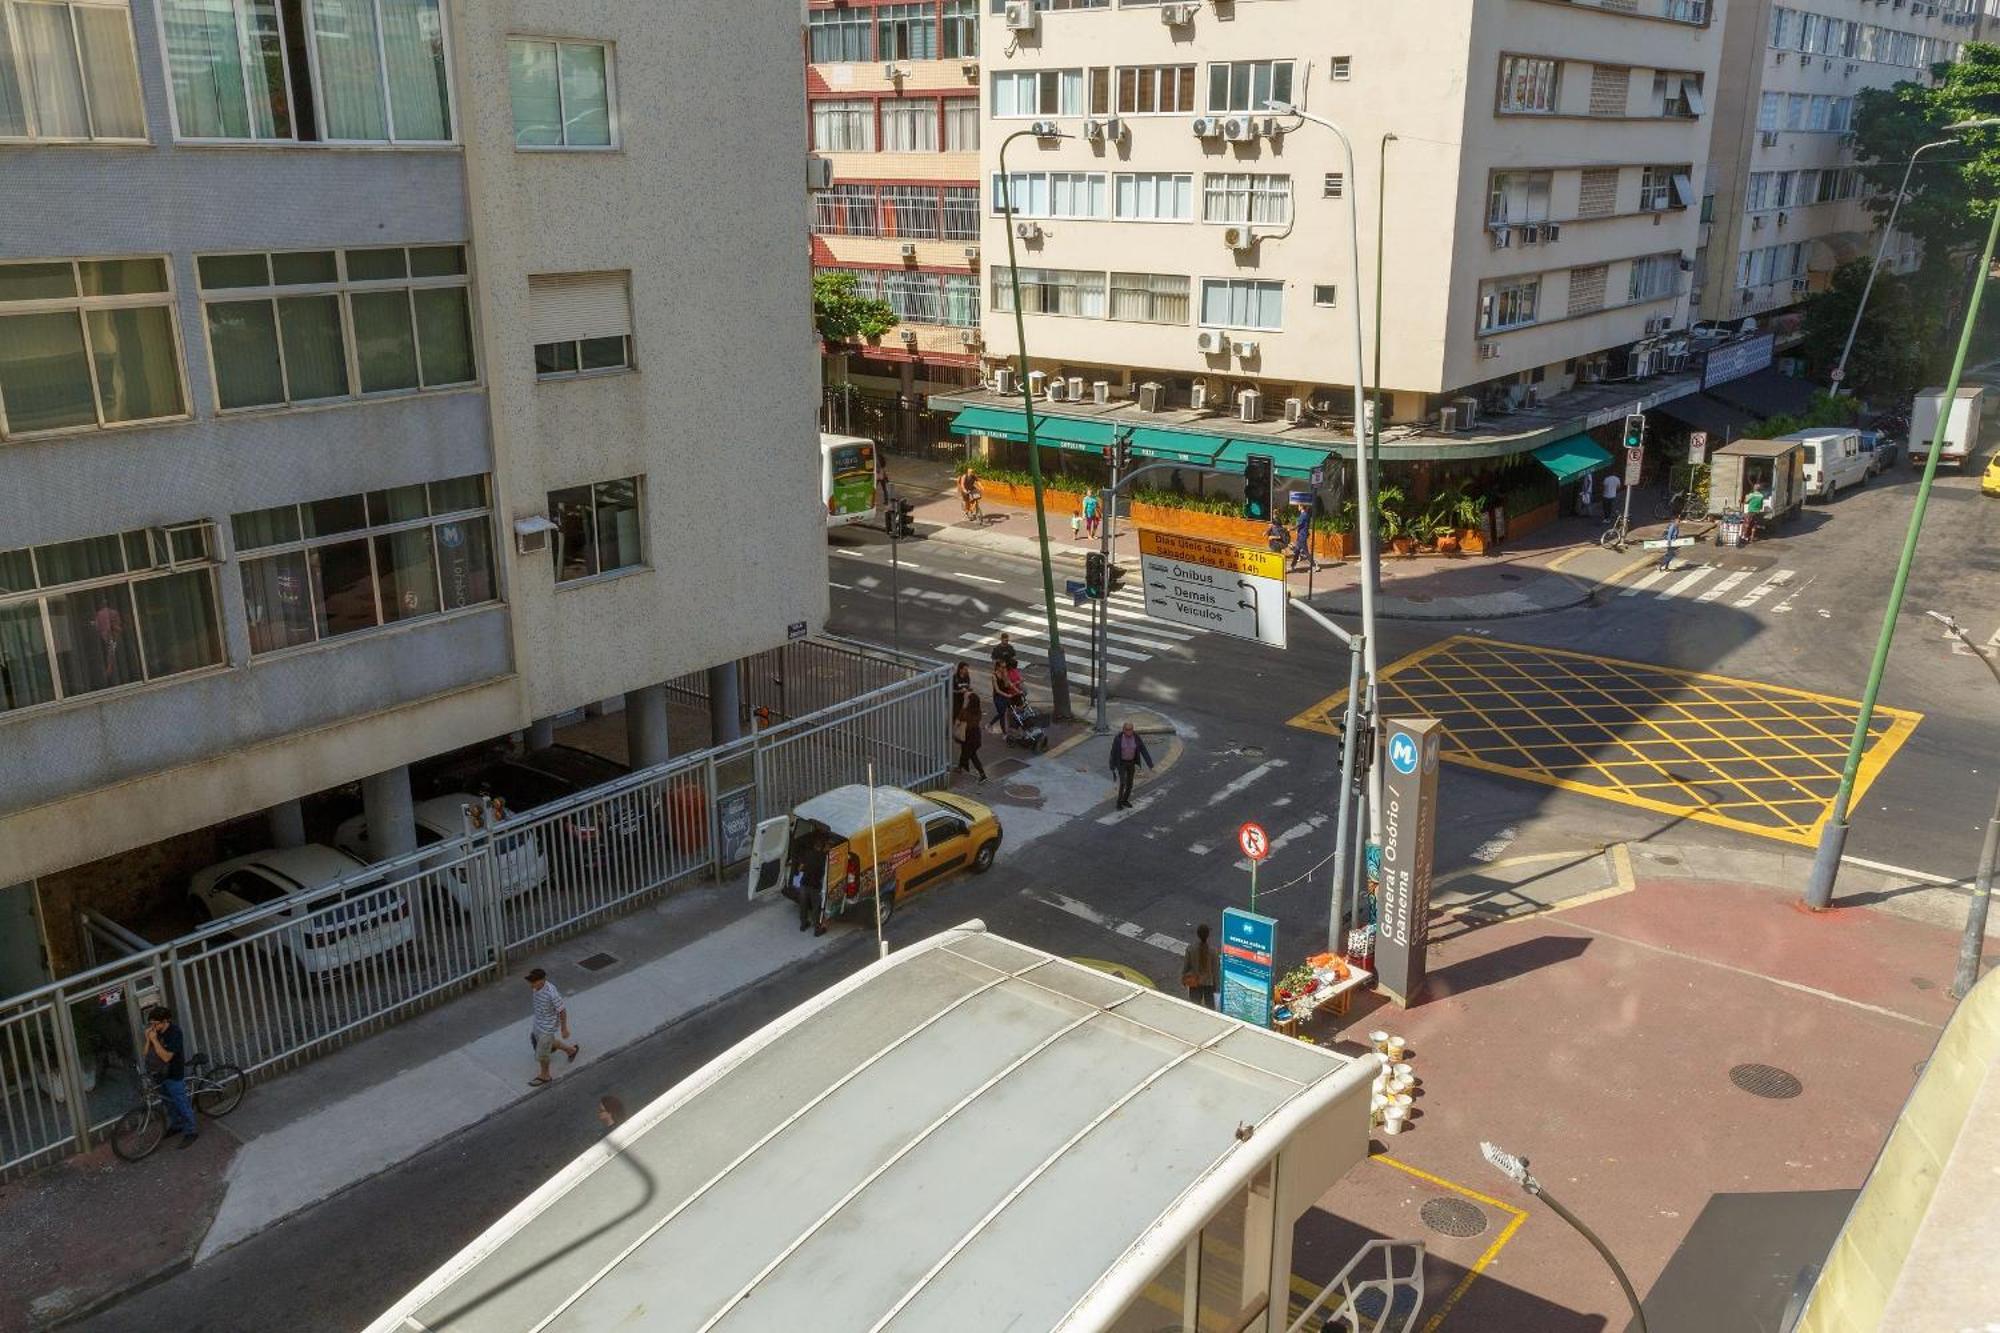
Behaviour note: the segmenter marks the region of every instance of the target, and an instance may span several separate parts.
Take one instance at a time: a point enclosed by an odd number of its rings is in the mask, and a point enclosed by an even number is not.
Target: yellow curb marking
[[[1468,1270],[1440,1308],[1425,1324],[1422,1333],[1436,1333],[1453,1309],[1529,1217],[1525,1210],[1423,1170],[1384,1154],[1379,1154],[1367,1160],[1385,1164],[1412,1176],[1508,1214],[1510,1219],[1498,1235]]]

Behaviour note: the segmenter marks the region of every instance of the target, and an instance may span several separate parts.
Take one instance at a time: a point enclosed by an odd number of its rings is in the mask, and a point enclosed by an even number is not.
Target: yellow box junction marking
[[[1508,1215],[1508,1221],[1488,1247],[1469,1268],[1442,1305],[1424,1325],[1420,1333],[1437,1333],[1451,1312],[1527,1219],[1525,1210],[1400,1161],[1385,1154],[1377,1154],[1367,1160],[1385,1165]]]
[[[1814,845],[1839,779],[1860,706],[1853,701],[1796,688],[1603,656],[1454,635],[1384,666],[1377,690],[1385,712],[1436,716],[1446,723],[1442,757],[1448,762],[1799,845]],[[1923,718],[1919,712],[1876,706],[1853,797],[1858,801]],[[1290,720],[1295,727],[1334,734],[1344,689]]]
[[[1139,533],[1141,554],[1193,565],[1282,580],[1285,576],[1285,558],[1284,553],[1142,528]]]

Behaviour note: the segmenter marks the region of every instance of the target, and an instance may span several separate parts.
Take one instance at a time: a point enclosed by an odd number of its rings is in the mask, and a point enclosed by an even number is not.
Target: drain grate
[[[1040,788],[1034,784],[1016,783],[1010,783],[1002,786],[1002,793],[1009,798],[1018,801],[1032,801],[1040,799],[1042,793]]]
[[[1420,1219],[1430,1229],[1443,1235],[1462,1238],[1475,1236],[1484,1232],[1488,1225],[1487,1217],[1479,1207],[1463,1199],[1440,1196],[1427,1201],[1420,1207]]]
[[[615,956],[607,952],[598,952],[579,961],[578,966],[589,971],[599,971],[617,964],[620,960]]]
[[[1802,1082],[1790,1072],[1774,1066],[1754,1063],[1736,1065],[1729,1072],[1730,1081],[1741,1090],[1766,1099],[1790,1099],[1799,1096],[1804,1091]]]
[[[1919,977],[1910,977],[1910,985],[1921,991],[1929,991],[1935,989],[1936,983],[1929,978]]]

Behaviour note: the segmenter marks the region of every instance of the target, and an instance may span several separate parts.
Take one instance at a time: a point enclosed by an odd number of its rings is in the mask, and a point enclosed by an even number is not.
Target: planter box
[[[1135,526],[1263,549],[1267,525],[1250,519],[1133,501],[1130,506],[1130,522]],[[988,479],[980,481],[987,500],[1032,511],[1033,487]],[[1326,560],[1347,560],[1358,553],[1358,545],[1351,533],[1314,533],[1313,546],[1316,557]],[[1053,516],[1065,517],[1081,512],[1083,493],[1056,489],[1044,482],[1044,511]]]
[[[1511,538],[1525,535],[1553,523],[1557,517],[1557,503],[1553,501],[1507,519],[1507,535]]]

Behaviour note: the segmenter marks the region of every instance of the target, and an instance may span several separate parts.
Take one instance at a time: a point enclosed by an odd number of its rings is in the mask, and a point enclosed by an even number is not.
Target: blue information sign
[[[1226,908],[1223,917],[1223,937],[1220,960],[1221,1008],[1226,1015],[1262,1026],[1269,1025],[1274,976],[1275,930],[1277,923],[1274,919],[1236,908]]]

